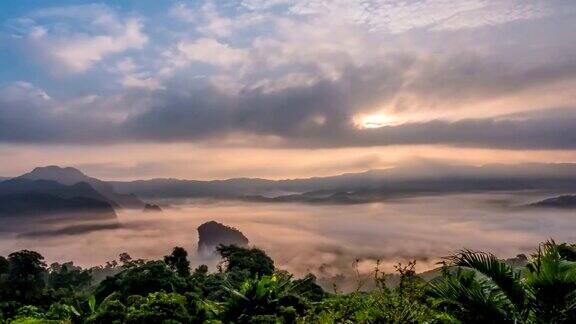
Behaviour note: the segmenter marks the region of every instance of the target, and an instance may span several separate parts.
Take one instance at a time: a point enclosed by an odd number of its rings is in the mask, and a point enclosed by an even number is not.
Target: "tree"
[[[169,269],[163,261],[148,261],[141,264],[134,264],[115,275],[107,278],[99,284],[94,293],[98,301],[102,300],[113,293],[117,294],[123,298],[133,295],[146,295],[153,292],[162,291],[171,292],[181,290],[185,285],[183,279],[178,277],[174,272]]]
[[[232,245],[225,246],[221,245],[217,249],[223,259],[225,266],[225,271],[231,282],[239,284],[248,278],[260,277],[273,274],[275,269],[273,260],[268,256],[262,250],[255,248],[248,249]]]
[[[95,307],[92,314],[87,318],[86,323],[93,324],[121,323],[125,322],[126,314],[126,308],[120,301],[116,300],[106,300],[96,309]]]
[[[75,288],[87,288],[90,284],[92,280],[90,272],[79,267],[75,267],[71,261],[63,264],[56,263],[50,264],[49,273],[47,278],[47,282],[50,287],[56,289],[66,288],[70,289]]]
[[[190,274],[190,261],[187,259],[188,255],[187,251],[181,247],[174,247],[172,252],[170,255],[164,256],[164,261],[172,270],[176,271],[179,276],[184,277],[188,277]]]
[[[180,294],[172,293],[158,292],[150,294],[146,297],[137,299],[135,303],[130,307],[126,317],[126,323],[164,323],[168,322],[173,323],[191,323],[193,320],[186,307],[187,303],[186,298]]]
[[[513,323],[516,317],[512,315],[512,306],[500,290],[487,280],[478,276],[476,272],[460,269],[455,273],[445,273],[441,279],[437,279],[430,284],[428,293],[432,298],[434,307],[451,315],[456,319],[465,323]]]
[[[0,257],[0,275],[5,274],[9,271],[9,262],[5,257],[1,256]]]
[[[37,296],[45,285],[44,276],[46,273],[46,265],[43,256],[36,252],[27,250],[22,250],[11,254],[7,257],[9,262],[8,277],[9,287],[11,288],[12,292],[18,299],[29,300]]]
[[[124,265],[128,264],[132,259],[132,257],[126,252],[124,252],[119,254],[119,261]]]
[[[271,323],[277,322],[284,323],[294,323],[298,314],[303,315],[305,308],[305,301],[299,295],[302,291],[302,282],[295,284],[291,281],[291,277],[274,274],[272,275],[254,279],[248,279],[241,284],[238,290],[230,285],[226,288],[230,293],[226,301],[226,310],[224,316],[224,322],[249,323],[260,322],[265,318],[273,320]]]
[[[454,274],[446,271],[443,277],[431,283],[429,292],[436,306],[441,306],[463,322],[471,318],[482,319],[492,322],[515,322],[564,323],[576,321],[576,262],[566,259],[571,253],[567,253],[566,246],[558,245],[552,240],[542,244],[536,254],[532,256],[523,274],[498,259],[492,254],[465,250],[449,258],[451,265],[474,271],[458,271]]]
[[[526,267],[526,271],[523,283],[528,288],[527,299],[531,317],[537,318],[540,322],[547,323],[572,323],[576,322],[576,262],[574,261],[573,254],[566,253],[566,244],[557,245],[554,241],[548,241],[540,246],[537,252]],[[572,259],[567,260],[567,256]]]

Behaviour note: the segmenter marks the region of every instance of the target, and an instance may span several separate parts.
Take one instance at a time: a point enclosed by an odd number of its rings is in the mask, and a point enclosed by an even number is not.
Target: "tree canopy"
[[[350,293],[326,292],[316,282],[316,277],[310,274],[299,278],[275,267],[273,261],[262,249],[231,246],[217,247],[223,261],[215,272],[203,264],[191,270],[187,250],[177,246],[161,260],[134,259],[124,252],[119,257],[119,262],[109,262],[106,266],[83,269],[70,262],[47,265],[39,253],[27,250],[18,251],[0,258],[0,322],[15,323],[572,323],[576,322],[576,251],[573,245],[549,241],[544,243],[529,257],[523,258],[525,265],[510,264],[489,253],[465,250],[448,257],[438,270],[439,276],[427,282],[416,274],[414,262],[395,266],[400,284],[392,285],[387,282],[388,276],[377,268],[374,273],[375,288],[369,291],[356,290]]]

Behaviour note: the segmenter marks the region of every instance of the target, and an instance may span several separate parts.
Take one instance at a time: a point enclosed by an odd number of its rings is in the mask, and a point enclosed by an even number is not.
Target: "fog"
[[[441,258],[462,248],[468,248],[492,252],[503,258],[533,251],[539,242],[552,238],[558,241],[574,241],[576,237],[576,225],[574,212],[520,208],[523,204],[543,198],[541,194],[498,193],[439,196],[402,199],[381,203],[354,205],[310,205],[290,203],[250,203],[234,201],[193,201],[165,204],[162,213],[147,213],[132,211],[118,212],[118,224],[80,225],[55,221],[34,226],[28,223],[23,226],[30,226],[28,234],[18,235],[5,232],[0,234],[0,254],[4,255],[19,249],[30,249],[38,251],[50,262],[60,262],[72,260],[77,264],[85,266],[97,265],[116,258],[120,252],[127,252],[134,258],[158,258],[169,253],[173,246],[183,246],[191,253],[193,267],[204,261],[214,267],[216,260],[200,260],[196,255],[197,239],[197,226],[211,219],[237,228],[247,236],[252,244],[265,250],[275,261],[278,267],[300,276],[310,271],[322,278],[332,278],[341,274],[347,276],[354,273],[354,260],[359,259],[357,270],[362,274],[373,271],[376,260],[382,260],[382,268],[389,272],[396,263],[416,259],[418,272],[434,269]]]

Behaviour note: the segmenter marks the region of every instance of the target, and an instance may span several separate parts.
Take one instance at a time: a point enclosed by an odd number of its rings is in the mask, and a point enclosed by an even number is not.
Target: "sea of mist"
[[[290,203],[251,203],[236,201],[163,201],[164,209],[162,213],[145,213],[138,211],[118,211],[118,226],[95,226],[91,231],[81,228],[69,232],[60,230],[39,232],[37,223],[30,235],[18,235],[4,231],[0,233],[0,254],[4,255],[19,249],[36,250],[46,257],[48,263],[70,261],[83,266],[98,265],[117,258],[119,253],[127,252],[134,258],[159,258],[169,253],[173,246],[182,246],[189,251],[194,266],[204,262],[214,267],[218,261],[201,259],[196,256],[198,236],[196,229],[203,222],[214,220],[237,228],[247,236],[252,244],[265,250],[275,261],[277,266],[300,276],[310,272],[325,280],[341,281],[342,276],[349,277],[355,273],[367,274],[373,271],[377,260],[381,260],[381,269],[390,272],[397,263],[417,259],[417,271],[421,272],[435,268],[442,257],[463,248],[487,251],[504,258],[534,251],[539,242],[552,238],[558,241],[576,241],[576,213],[567,211],[534,209],[519,207],[543,197],[539,194],[498,193],[494,194],[469,194],[408,198],[378,203],[354,205],[313,205]],[[50,229],[59,229],[76,225],[57,220],[40,226]]]

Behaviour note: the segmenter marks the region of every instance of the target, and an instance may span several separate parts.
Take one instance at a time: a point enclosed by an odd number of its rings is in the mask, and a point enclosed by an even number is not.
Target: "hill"
[[[145,204],[135,195],[129,193],[123,194],[116,193],[112,185],[104,181],[86,175],[77,169],[70,167],[46,166],[48,167],[38,167],[28,173],[21,175],[16,179],[43,180],[52,180],[65,185],[73,185],[84,182],[87,183],[103,196],[105,197],[108,202],[118,207],[129,208],[143,208]]]
[[[49,194],[57,197],[64,198],[83,197],[103,201],[110,202],[107,198],[94,189],[91,185],[85,182],[81,182],[71,185],[67,185],[51,180],[31,180],[19,178],[7,180],[0,182],[0,196],[32,192]]]
[[[46,193],[32,192],[23,192],[0,196],[0,217],[5,216],[11,217],[18,216],[34,216],[38,217],[61,216],[74,216],[75,218],[90,219],[96,218],[99,219],[115,219],[116,215],[111,205],[104,201],[91,198],[78,196],[78,197],[65,198]]]
[[[549,208],[572,209],[576,209],[576,195],[561,195],[561,196],[545,199],[535,203],[530,204],[531,207],[544,208]]]
[[[198,227],[199,240],[198,243],[198,252],[200,255],[207,256],[212,255],[215,251],[216,247],[220,245],[234,245],[242,247],[247,246],[249,242],[242,232],[234,228],[214,221],[210,221],[203,224]]]

